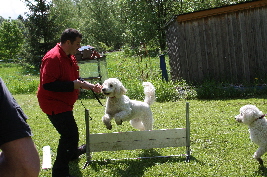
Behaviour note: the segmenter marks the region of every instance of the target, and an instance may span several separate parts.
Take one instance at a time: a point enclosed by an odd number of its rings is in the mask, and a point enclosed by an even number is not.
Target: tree
[[[130,1],[124,0],[126,1],[121,1],[121,6],[123,6],[123,11],[126,30],[125,36],[128,44],[132,47],[138,47],[140,44],[140,42],[145,43],[149,43],[152,39],[156,37],[156,28],[155,24],[156,20],[156,16],[148,5],[147,1],[143,0],[140,1],[136,0]]]
[[[25,0],[26,4],[26,5],[29,9],[29,13],[26,14],[27,18],[25,21],[25,26],[27,27],[28,31],[27,37],[28,47],[27,51],[29,55],[27,58],[28,58],[28,62],[34,65],[35,66],[39,66],[39,65],[44,54],[54,46],[58,40],[58,26],[54,23],[55,19],[50,16],[50,11],[51,2],[48,2],[48,0],[33,0],[33,3],[29,0]]]
[[[124,33],[125,29],[124,23],[123,23],[121,15],[121,9],[119,1],[104,0],[100,1],[90,0],[81,0],[80,5],[80,13],[81,11],[80,18],[81,18],[80,23],[81,29],[85,37],[84,42],[87,38],[87,43],[94,45],[100,45],[100,43],[104,44],[107,48],[116,49],[122,48],[121,47],[124,42],[122,34]]]
[[[132,48],[136,48],[140,47],[140,42],[145,43],[149,49],[161,49],[163,52],[166,48],[165,30],[164,28],[168,21],[177,15],[185,13],[237,3],[246,1],[244,0],[193,0],[100,0],[102,1],[89,0],[24,0],[30,11],[27,16],[25,23],[28,29],[29,53],[36,57],[32,60],[35,64],[40,62],[40,57],[55,44],[62,31],[67,28],[74,28],[79,30],[83,35],[82,43],[92,45],[95,47],[105,46],[105,49],[119,49],[123,46],[128,46]]]
[[[18,23],[21,21],[8,19],[3,21],[0,27],[0,58],[4,60],[11,59],[17,59],[22,47],[24,42],[24,38],[22,28],[19,27],[23,25]]]
[[[0,17],[0,24],[5,20],[1,15]]]
[[[124,0],[120,0],[121,12],[125,26],[123,27],[126,29],[124,34],[126,42],[132,47],[136,48],[140,46],[140,42],[146,44],[149,48],[154,49],[158,49],[165,50],[166,48],[165,35],[165,31],[164,27],[169,20],[175,15],[181,13],[182,6],[181,5],[182,1],[164,0],[130,0],[132,1]]]
[[[53,20],[54,18],[54,22],[57,26],[58,30],[57,36],[59,36],[65,29],[70,28],[78,29],[79,31],[80,25],[80,19],[82,18],[80,15],[79,4],[80,3],[72,0],[55,0],[50,6],[50,16]]]

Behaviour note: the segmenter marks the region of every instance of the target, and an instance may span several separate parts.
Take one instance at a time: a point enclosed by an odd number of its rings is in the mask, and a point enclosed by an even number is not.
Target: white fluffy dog
[[[106,105],[105,114],[102,119],[103,123],[106,125],[107,129],[112,130],[111,120],[114,118],[117,125],[121,125],[125,121],[130,121],[131,125],[135,128],[141,130],[152,130],[153,122],[152,112],[150,106],[155,100],[155,89],[153,85],[149,82],[143,82],[145,97],[144,102],[134,100],[130,100],[125,94],[127,90],[119,80],[115,78],[110,78],[105,80],[103,84],[102,92],[108,97]]]
[[[249,126],[250,137],[253,142],[259,146],[253,157],[258,161],[260,165],[263,165],[263,161],[261,157],[267,150],[267,121],[264,114],[255,106],[253,105],[246,105],[240,108],[240,114],[236,116],[235,117],[236,121],[241,122]]]

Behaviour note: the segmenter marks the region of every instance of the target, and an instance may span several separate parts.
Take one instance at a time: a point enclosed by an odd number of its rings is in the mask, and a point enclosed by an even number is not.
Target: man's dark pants
[[[52,177],[64,177],[69,175],[69,161],[77,156],[77,150],[79,138],[78,129],[77,125],[74,118],[73,113],[72,111],[62,113],[53,115],[48,115],[48,117],[53,125],[56,129],[60,135],[60,137],[57,152],[57,156],[53,166],[52,173]]]

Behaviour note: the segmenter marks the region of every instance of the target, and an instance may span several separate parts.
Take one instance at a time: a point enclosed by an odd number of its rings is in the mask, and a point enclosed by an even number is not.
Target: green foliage
[[[45,53],[55,46],[56,42],[58,42],[58,28],[57,24],[55,24],[54,20],[50,15],[50,11],[51,2],[47,0],[33,0],[33,2],[29,0],[25,0],[26,4],[29,9],[29,11],[27,14],[27,20],[24,21],[26,28],[27,26],[28,32],[26,36],[28,45],[27,44],[26,52],[27,56],[26,57],[27,62],[33,65],[37,68],[38,68],[41,62],[41,59]]]
[[[247,84],[241,85],[235,85],[223,83],[219,83],[214,81],[206,81],[201,85],[196,87],[197,97],[197,98],[202,99],[223,99],[234,98],[247,97],[254,96],[267,95],[267,89],[266,85],[245,85]]]
[[[108,73],[108,77],[114,77],[120,79],[124,86],[128,89],[127,94],[130,98],[134,99],[143,100],[144,96],[142,82],[151,82],[155,86],[156,90],[156,96],[158,102],[172,101],[176,101],[180,99],[192,99],[196,97],[196,93],[193,88],[188,86],[185,81],[175,82],[170,81],[168,82],[162,80],[162,76],[160,68],[160,62],[159,57],[147,57],[141,58],[138,56],[126,57],[124,52],[113,52],[108,54],[107,55]],[[167,69],[169,72],[168,58],[166,58]],[[168,77],[170,78],[170,73]]]
[[[0,26],[2,22],[6,20],[1,16],[0,17]]]
[[[134,1],[136,0],[122,3],[122,4],[125,7],[123,12],[124,12],[125,17],[127,20],[126,24],[127,26],[127,32],[125,36],[129,38],[127,38],[127,43],[132,46],[137,48],[140,44],[140,42],[148,43],[151,40],[155,38],[158,39],[158,30],[160,29],[158,23],[163,19],[158,19],[157,13],[151,7],[148,2],[144,1]],[[155,45],[159,46],[159,43]]]
[[[109,50],[116,50],[128,45],[132,48],[138,48],[141,42],[146,43],[148,47],[160,49],[162,51],[166,50],[165,33],[164,27],[168,21],[176,15],[209,8],[213,7],[217,7],[228,4],[239,2],[235,0],[227,1],[182,1],[184,2],[176,1],[139,1],[135,0],[131,1],[120,0],[116,1],[105,0],[100,1],[88,0],[73,1],[69,0],[58,0],[52,2],[50,11],[51,15],[58,27],[57,34],[69,27],[76,28],[81,31],[84,37],[83,39],[83,43],[92,45],[102,51],[106,48]],[[104,49],[102,44],[106,44]]]
[[[122,35],[125,29],[125,25],[122,18],[121,13],[121,9],[122,10],[118,1],[102,0],[103,1],[87,0],[81,0],[80,5],[81,16],[80,17],[80,23],[81,31],[84,36],[83,42],[94,46],[101,49],[99,45],[103,44],[112,50],[116,49],[120,49],[120,48],[124,42]]]
[[[23,26],[20,21],[16,20],[14,20],[8,19],[10,20],[5,20],[1,23],[0,28],[0,59],[5,60],[3,61],[8,61],[8,59],[18,59],[19,56],[18,56],[22,48],[24,42],[24,38],[23,33],[21,26]]]
[[[52,4],[50,4],[49,14],[51,19],[53,19],[54,25],[55,23],[58,29],[54,32],[57,33],[54,35],[58,38],[64,30],[68,28],[72,28],[80,30],[81,27],[82,29],[83,23],[82,25],[80,20],[81,16],[81,13],[79,9],[81,8],[79,2],[80,1],[66,0],[56,0],[58,1],[53,1]]]
[[[145,43],[152,56],[154,57],[166,51],[165,30],[164,28],[168,21],[176,15],[215,7],[242,2],[238,0],[220,1],[194,1],[190,0],[182,1],[161,0],[157,1],[146,1],[134,0],[130,1],[122,0],[113,1],[109,0],[96,1],[92,0],[58,0],[54,1],[46,0],[24,0],[29,10],[26,20],[19,17],[27,27],[24,32],[25,38],[27,42],[23,50],[24,58],[30,63],[38,67],[40,63],[41,57],[59,41],[59,37],[63,30],[67,28],[77,28],[83,35],[83,45],[91,45],[95,47],[100,51],[108,51],[121,49],[128,45],[131,50],[135,50],[134,55],[139,52],[140,42]]]
[[[107,46],[106,44],[102,42],[98,42],[97,46],[98,46],[97,50],[98,52],[102,51],[106,52],[107,51],[112,51],[112,48]]]

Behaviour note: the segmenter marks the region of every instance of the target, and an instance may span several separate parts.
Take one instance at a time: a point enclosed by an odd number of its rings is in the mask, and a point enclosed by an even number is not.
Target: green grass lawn
[[[118,177],[165,176],[263,176],[267,175],[267,168],[259,168],[258,163],[251,157],[257,148],[250,140],[248,130],[246,126],[236,122],[233,116],[237,115],[240,107],[246,104],[255,104],[265,113],[267,112],[266,103],[266,98],[251,98],[249,99],[221,100],[190,100],[190,110],[191,132],[191,146],[192,154],[190,163],[186,163],[184,156],[172,158],[144,159],[140,160],[126,160],[123,158],[131,158],[143,156],[175,155],[185,154],[185,147],[173,148],[167,148],[148,150],[116,151],[114,152],[97,152],[92,154],[92,160],[99,160],[94,162],[86,168],[82,169],[87,160],[84,154],[79,161],[71,162],[71,168],[72,174],[79,177],[84,176],[107,177],[114,176]],[[55,160],[56,151],[58,140],[58,135],[46,116],[39,108],[36,97],[33,93],[29,95],[13,95],[17,100],[29,118],[28,122],[33,130],[35,143],[42,159],[42,147],[47,145],[51,146],[53,156],[51,160]],[[151,105],[155,120],[154,129],[162,129],[181,128],[185,127],[185,105],[187,101],[177,101],[179,102],[157,103]],[[112,130],[107,130],[100,120],[104,113],[104,108],[94,99],[83,99],[82,101],[86,108],[90,109],[90,115],[92,119],[90,122],[90,129],[91,133],[106,133],[128,131],[136,131],[126,121],[120,126],[114,125]],[[79,99],[75,105],[74,111],[80,134],[80,144],[84,144],[86,140],[85,132],[84,109]],[[51,177],[51,170],[41,170],[40,176]],[[104,162],[103,159],[122,159],[117,161]],[[263,159],[267,165],[267,157],[263,155]],[[103,98],[102,102],[106,102]]]
[[[159,62],[158,58],[152,58],[141,63],[138,62],[136,57],[125,58],[115,53],[108,57],[108,71],[109,77],[117,77],[121,80],[128,90],[128,94],[130,98],[139,100],[143,99],[142,81],[152,81],[156,88],[156,94],[159,100],[151,106],[154,116],[154,129],[160,129],[185,128],[185,106],[186,102],[190,102],[191,142],[191,161],[187,164],[184,157],[130,160],[124,158],[132,158],[144,156],[160,156],[185,154],[185,147],[144,150],[119,151],[111,152],[97,152],[92,155],[92,160],[97,160],[86,168],[82,169],[86,162],[85,154],[77,161],[70,163],[71,174],[80,177],[85,177],[89,176],[96,177],[153,177],[165,176],[169,177],[206,176],[267,176],[267,168],[260,168],[257,162],[251,157],[258,147],[250,141],[247,127],[235,121],[234,116],[238,114],[241,106],[248,104],[255,104],[263,113],[267,113],[266,96],[250,98],[215,100],[199,100],[171,99],[174,97],[180,98],[172,82],[162,82],[160,77]],[[7,86],[30,119],[28,121],[34,134],[33,138],[38,150],[42,162],[42,147],[49,145],[52,151],[52,161],[55,160],[59,136],[45,114],[40,110],[35,93],[36,92],[39,80],[38,72],[32,68],[25,69],[18,65],[7,63],[0,63],[0,77],[5,81]],[[103,124],[101,119],[104,114],[104,108],[92,97],[83,96],[82,102],[78,100],[75,105],[74,110],[75,117],[79,128],[80,138],[80,146],[86,142],[85,130],[84,109],[82,103],[90,110],[90,115],[92,119],[90,122],[90,129],[91,133],[105,133],[131,131],[136,131],[125,121],[122,126],[117,126],[113,121],[113,130],[107,130]],[[41,170],[40,177],[51,177],[51,169],[47,170]],[[104,159],[120,159],[122,160],[104,162]],[[263,159],[267,166],[267,158],[264,154]],[[100,100],[105,104],[105,99]]]

